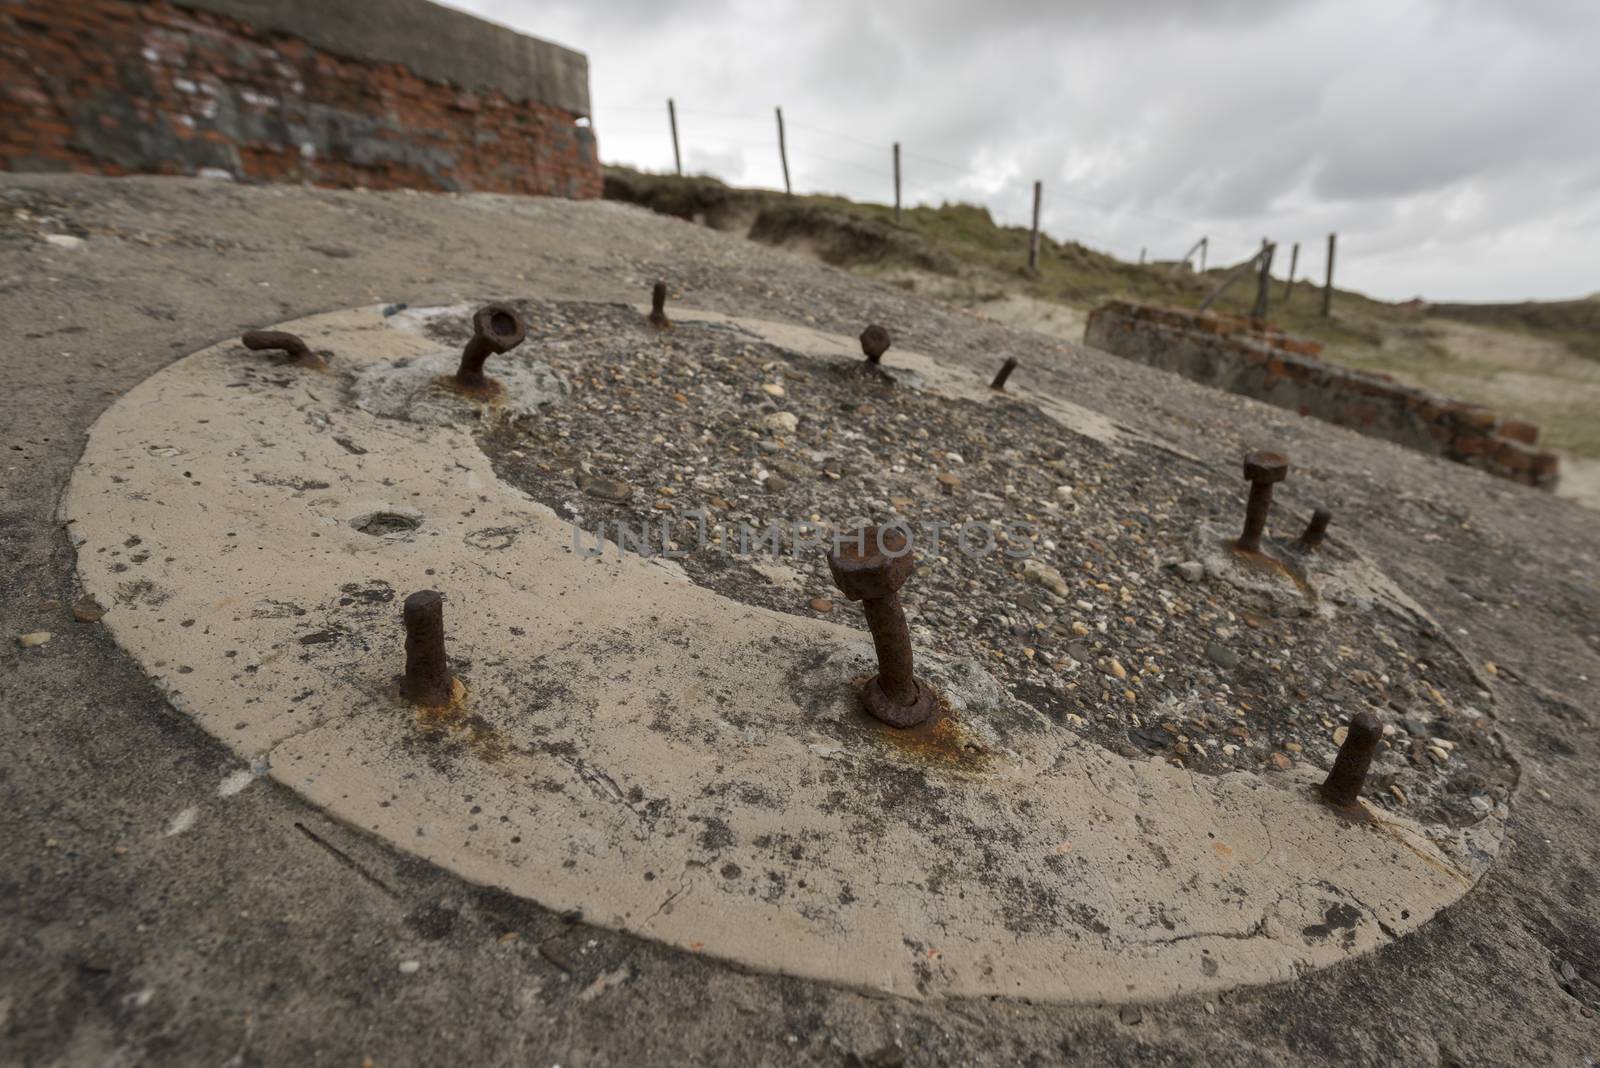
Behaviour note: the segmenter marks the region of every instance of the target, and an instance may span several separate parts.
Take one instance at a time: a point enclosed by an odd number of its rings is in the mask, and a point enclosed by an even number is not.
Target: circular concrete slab
[[[465,430],[380,417],[352,403],[351,377],[388,362],[438,360],[443,346],[373,307],[283,324],[338,358],[325,374],[278,366],[229,342],[192,355],[133,389],[98,421],[64,503],[86,589],[100,599],[115,638],[207,730],[330,813],[455,872],[608,925],[755,967],[908,995],[1111,1001],[1286,979],[1404,935],[1472,887],[1497,849],[1504,808],[1461,832],[1420,826],[1386,811],[1343,820],[1314,799],[1314,773],[1200,775],[1157,760],[1131,761],[1086,742],[1009,696],[973,662],[920,663],[955,701],[938,724],[899,734],[860,715],[855,692],[871,668],[863,634],[832,623],[749,608],[688,582],[670,562],[574,552],[572,527],[498,479]],[[444,591],[449,650],[466,697],[448,709],[415,711],[397,697],[403,654],[398,601],[424,587]],[[848,353],[855,341],[774,324],[744,323],[772,343],[823,357]],[[896,348],[933,394],[982,396],[984,382]],[[1048,399],[1040,406],[1075,433],[1117,433],[1094,414]]]

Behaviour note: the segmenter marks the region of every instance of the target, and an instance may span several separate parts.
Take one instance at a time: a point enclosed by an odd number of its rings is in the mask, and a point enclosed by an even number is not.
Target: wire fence
[[[907,205],[1000,200],[1024,204],[1023,192],[1033,181],[982,172],[893,142],[881,142],[786,117],[787,137],[781,140],[774,114],[675,107],[676,125],[667,122],[667,106],[607,106],[602,113],[624,116],[623,125],[596,124],[599,136],[618,135],[656,145],[667,170],[680,158],[678,141],[697,150],[694,157],[714,165],[687,168],[714,177],[719,153],[725,161],[730,150],[748,150],[756,155],[740,155],[738,185],[815,194],[838,193],[880,201],[907,193]],[[1138,219],[1172,229],[1160,237],[1135,238],[1109,235],[1093,224],[1086,228],[1073,221],[1070,238],[1132,262],[1178,260],[1186,247],[1190,263],[1198,246],[1211,254],[1210,266],[1256,259],[1266,239],[1260,236],[1201,229],[1182,219],[1079,195],[1058,181],[1045,185],[1044,197],[1096,212],[1101,220]],[[1002,194],[1006,184],[1015,183],[1019,191],[1013,202]],[[855,181],[843,182],[837,170],[824,170],[818,163],[847,172]],[[881,183],[875,193],[865,179]],[[919,171],[919,166],[933,169],[931,175]],[[1150,243],[1171,245],[1149,249]]]

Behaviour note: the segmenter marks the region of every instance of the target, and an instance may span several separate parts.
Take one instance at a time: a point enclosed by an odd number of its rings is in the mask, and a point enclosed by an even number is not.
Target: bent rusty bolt
[[[670,329],[673,325],[665,312],[665,304],[668,293],[668,289],[664,280],[658,280],[655,284],[652,291],[652,309],[648,317],[650,325],[658,329]]]
[[[457,384],[468,389],[482,390],[490,387],[491,381],[482,371],[488,356],[502,354],[514,348],[524,340],[526,331],[520,314],[508,305],[491,302],[479,308],[473,315],[474,334],[464,348],[455,379]]]
[[[1382,735],[1382,725],[1376,716],[1368,710],[1354,716],[1349,723],[1345,740],[1338,753],[1333,767],[1321,788],[1321,796],[1329,805],[1348,809],[1356,804],[1375,754],[1378,741]]]
[[[859,338],[862,350],[868,362],[874,364],[878,364],[883,354],[890,348],[892,341],[889,331],[881,325],[875,323],[867,326],[861,334]]]
[[[321,369],[327,366],[326,353],[312,351],[299,336],[285,331],[255,330],[246,332],[241,338],[243,345],[253,351],[283,351],[294,363],[308,368]]]
[[[1332,512],[1324,509],[1316,509],[1296,546],[1302,551],[1312,551],[1317,549],[1324,541],[1327,529],[1332,517]]]
[[[938,699],[929,687],[915,678],[910,635],[897,591],[914,570],[915,562],[906,532],[893,526],[867,527],[855,531],[849,540],[834,539],[834,550],[826,556],[835,583],[848,599],[861,601],[877,654],[879,673],[866,684],[862,697],[867,712],[893,727],[911,727],[929,718],[938,707]]]
[[[404,602],[403,615],[406,633],[405,646],[406,659],[404,688],[405,696],[415,703],[432,706],[447,705],[452,698],[454,687],[445,652],[443,613],[443,596],[439,591],[425,590],[411,594]]]
[[[1272,485],[1285,479],[1288,468],[1288,459],[1280,454],[1268,451],[1253,451],[1244,458],[1244,476],[1251,484],[1243,532],[1236,543],[1238,549],[1251,552],[1259,552],[1272,498]]]
[[[1018,365],[1018,360],[1014,357],[1008,357],[992,381],[990,388],[996,390],[1004,390],[1008,378]]]

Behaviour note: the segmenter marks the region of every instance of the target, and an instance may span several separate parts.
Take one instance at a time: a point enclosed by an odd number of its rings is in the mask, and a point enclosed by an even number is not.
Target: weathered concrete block
[[[590,115],[587,57],[581,53],[424,0],[177,0],[181,6],[225,16],[243,24],[293,36],[322,51],[375,64],[395,64],[424,79],[472,90],[497,91],[512,101],[538,103],[582,116]]]

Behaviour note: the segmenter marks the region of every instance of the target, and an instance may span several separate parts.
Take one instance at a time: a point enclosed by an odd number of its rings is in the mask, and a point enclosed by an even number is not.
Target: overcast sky
[[[685,168],[737,184],[782,188],[772,107],[784,107],[792,178],[797,192],[830,191],[859,199],[892,201],[891,143],[901,141],[907,202],[969,201],[984,204],[1003,222],[1026,221],[1033,179],[1043,180],[1045,231],[1126,257],[1176,258],[1200,235],[1211,236],[1211,263],[1243,259],[1265,235],[1280,243],[1280,275],[1292,242],[1301,242],[1300,274],[1321,276],[1327,232],[1339,232],[1339,282],[1383,297],[1480,300],[1573,297],[1600,291],[1600,6],[1589,0],[1131,0],[932,2],[902,0],[451,0],[454,5],[588,54],[595,129],[603,160],[660,170],[673,166],[664,99],[676,99]]]

